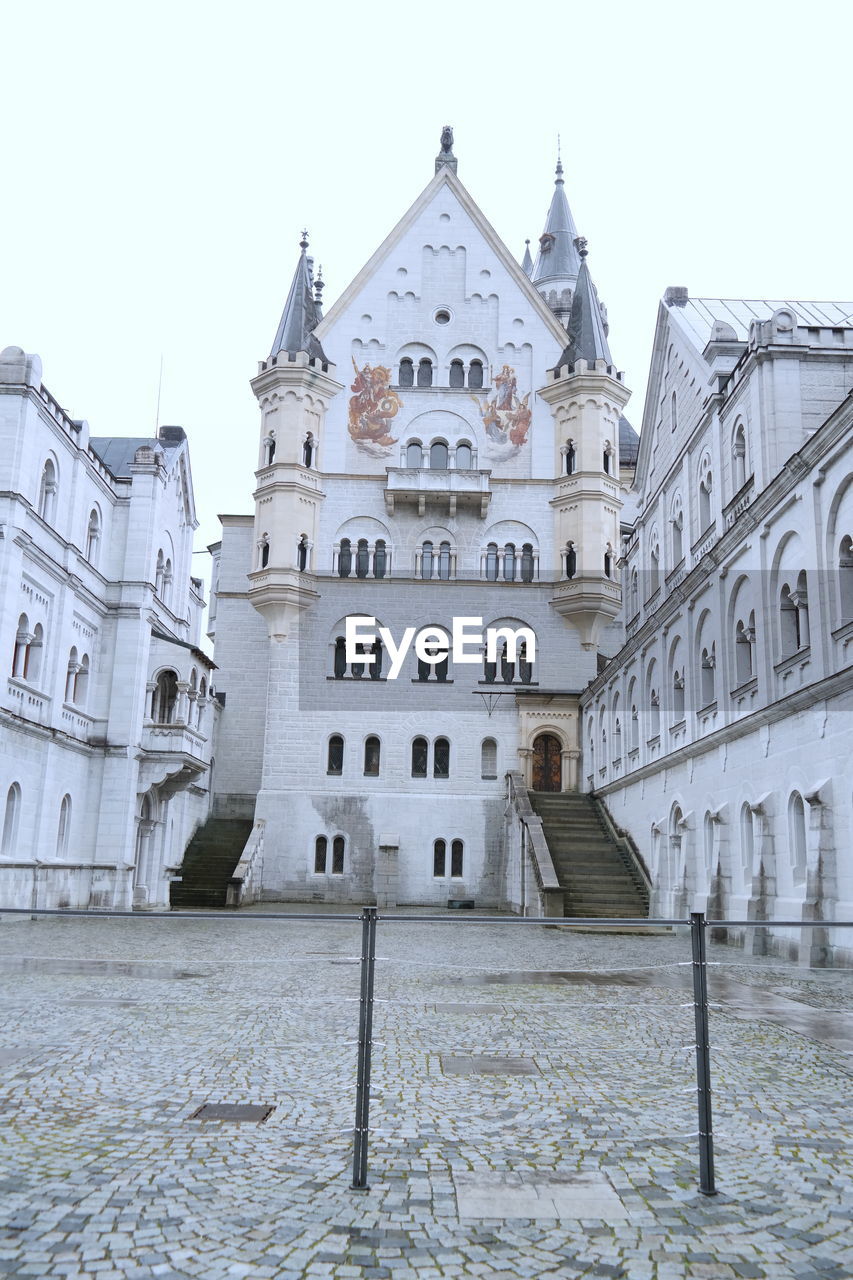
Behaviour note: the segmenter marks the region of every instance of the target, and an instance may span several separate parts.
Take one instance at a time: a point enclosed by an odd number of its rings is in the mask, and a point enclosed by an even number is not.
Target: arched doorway
[[[534,791],[557,792],[562,791],[562,746],[560,741],[554,734],[542,733],[537,736],[533,744],[533,766],[532,775]]]

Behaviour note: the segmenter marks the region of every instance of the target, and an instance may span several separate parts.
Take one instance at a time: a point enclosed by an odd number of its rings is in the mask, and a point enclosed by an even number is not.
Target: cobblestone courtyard
[[[479,926],[466,917],[442,925],[379,923],[369,1192],[350,1190],[359,976],[359,923],[279,922],[260,911],[215,919],[5,919],[0,927],[0,972],[3,976],[0,1275],[113,1279],[333,1277],[581,1277],[839,1280],[853,1276],[850,1073],[853,1066],[853,975],[812,971],[712,945],[711,1024],[718,1196],[699,1195],[688,937],[595,934],[525,925]],[[193,1119],[205,1103],[256,1103],[276,1108],[262,1124]]]

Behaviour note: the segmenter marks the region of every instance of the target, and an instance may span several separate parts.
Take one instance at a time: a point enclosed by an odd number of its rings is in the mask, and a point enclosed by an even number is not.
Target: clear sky
[[[148,1],[144,4],[31,1],[2,9],[0,346],[17,345],[42,355],[45,384],[74,417],[87,417],[95,435],[146,435],[154,431],[161,355],[164,368],[159,422],[183,425],[189,434],[202,546],[218,537],[217,512],[250,511],[259,421],[248,381],[270,349],[305,225],[325,277],[327,309],[430,179],[442,124],[453,125],[460,178],[515,255],[540,235],[552,191],[557,133],[561,133],[567,192],[580,233],[589,237],[590,267],[610,316],[610,346],[634,393],[627,415],[639,426],[657,302],[668,284],[686,285],[694,296],[853,299],[849,77],[853,6],[841,0],[820,3],[595,3],[557,0],[526,6],[441,1],[426,5],[319,3]]]

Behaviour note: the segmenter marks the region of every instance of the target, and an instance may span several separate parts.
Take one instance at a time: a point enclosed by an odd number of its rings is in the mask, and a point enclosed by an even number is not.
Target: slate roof
[[[633,427],[625,416],[621,415],[619,421],[619,458],[620,466],[636,466],[640,443],[640,436]]]
[[[170,445],[155,437],[90,437],[89,446],[114,477],[130,477],[130,467],[133,463],[136,451],[143,446],[162,451],[167,458],[179,448],[178,444]]]
[[[680,318],[693,335],[701,350],[710,339],[711,330],[715,322],[722,321],[732,326],[739,341],[747,341],[750,322],[755,319],[766,320],[778,309],[785,307],[792,308],[804,326],[837,327],[853,324],[853,302],[844,302],[702,298],[691,298],[683,305],[669,305],[670,313]]]
[[[593,284],[585,257],[581,262],[567,327],[569,340],[555,367],[573,366],[578,359],[585,359],[591,366],[597,359],[604,359],[609,366],[613,364],[596,289]]]
[[[577,278],[580,267],[580,260],[575,243],[578,234],[565,193],[562,164],[558,161],[556,172],[555,188],[540,246],[530,279],[536,285],[559,280],[573,281]]]
[[[303,237],[300,256],[270,353],[270,359],[282,352],[293,354],[305,351],[311,358],[318,358],[327,363],[327,358],[318,339],[314,336],[313,331],[321,318],[319,306],[315,300],[313,291],[314,285],[311,259],[306,256],[307,240]]]

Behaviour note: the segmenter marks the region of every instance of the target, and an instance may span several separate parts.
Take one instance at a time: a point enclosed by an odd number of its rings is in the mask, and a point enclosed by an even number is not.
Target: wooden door
[[[562,788],[562,751],[560,741],[552,734],[542,733],[533,742],[533,791],[560,792]]]

